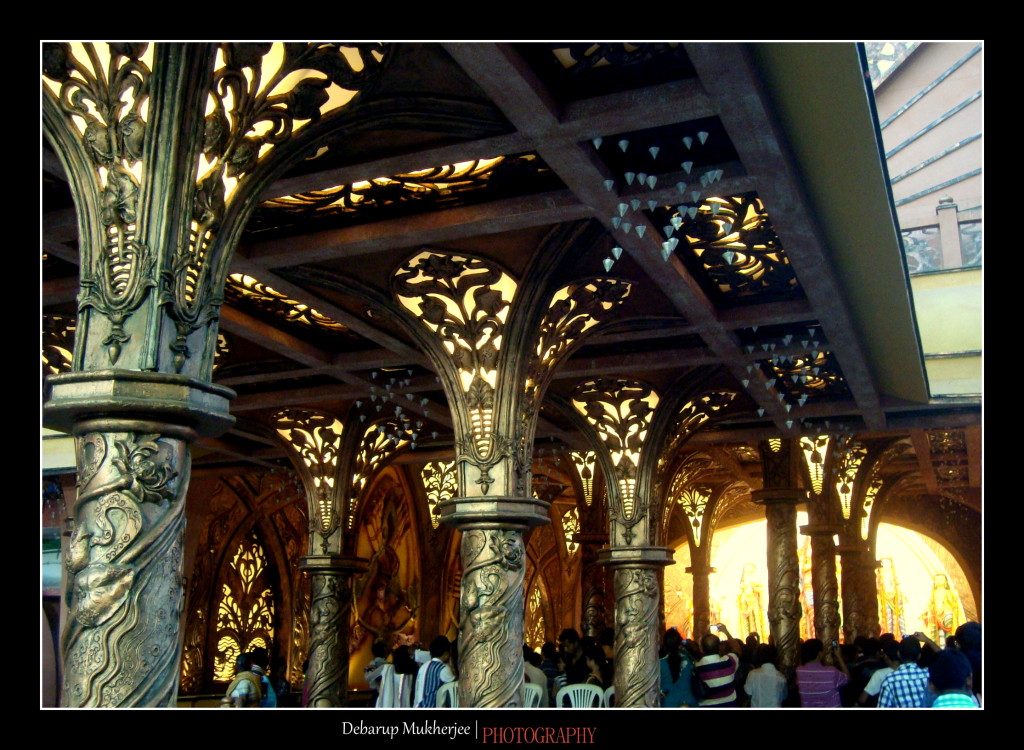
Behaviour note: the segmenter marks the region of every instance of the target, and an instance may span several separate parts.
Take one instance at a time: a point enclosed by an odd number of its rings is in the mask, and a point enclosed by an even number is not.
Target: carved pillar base
[[[525,550],[522,533],[528,528],[549,523],[548,503],[533,499],[510,497],[455,498],[439,506],[441,520],[462,531],[461,552],[463,569],[460,610],[459,661],[459,705],[469,707],[515,707],[524,705],[523,687],[524,599]]]
[[[307,677],[309,688],[308,708],[326,708],[343,706],[347,697],[349,664],[348,659],[349,627],[352,602],[352,575],[366,570],[368,561],[358,558],[348,558],[337,556],[309,556],[302,559],[300,569],[311,574],[311,592],[309,662]]]
[[[693,586],[693,624],[692,624],[694,639],[699,642],[702,637],[710,632],[711,619],[710,598],[710,583],[709,578],[711,573],[715,572],[714,568],[706,566],[693,566],[686,568],[686,572],[691,574]]]
[[[833,538],[837,529],[825,524],[801,526],[800,532],[811,537],[812,569],[812,582],[814,598],[814,620],[816,637],[826,646],[822,662],[832,664],[831,642],[839,639],[841,619],[839,609],[839,592],[835,560],[835,546]]]
[[[657,577],[657,570],[673,563],[673,550],[661,547],[614,547],[601,550],[600,561],[614,572],[616,641],[615,646],[615,673],[616,707],[660,707],[660,676],[658,652],[661,635],[658,630],[662,599]]]
[[[788,677],[792,676],[799,663],[799,645],[801,609],[800,602],[800,577],[797,541],[796,507],[798,500],[798,491],[783,489],[753,491],[752,496],[755,503],[764,505],[767,523],[767,560],[769,593],[768,619],[772,640],[779,653],[778,669]]]
[[[870,558],[869,551],[863,548],[846,546],[835,549],[841,555],[842,565],[842,586],[843,632],[846,643],[852,643],[856,637],[861,636],[877,638],[880,633],[880,626],[878,616],[878,603],[875,570],[878,564]]]
[[[176,702],[181,650],[179,626],[182,597],[182,547],[185,521],[184,506],[190,473],[189,443],[200,436],[220,434],[233,421],[226,411],[232,391],[179,376],[129,371],[70,373],[51,378],[52,396],[44,409],[44,424],[76,435],[78,480],[77,497],[71,510],[70,539],[65,556],[65,602],[69,608],[61,641],[64,671],[62,705],[73,707],[172,706]]]

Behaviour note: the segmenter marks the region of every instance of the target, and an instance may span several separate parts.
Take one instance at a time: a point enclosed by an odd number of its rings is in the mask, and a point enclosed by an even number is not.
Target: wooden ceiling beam
[[[939,489],[935,470],[931,456],[930,442],[926,432],[920,428],[911,431],[910,436],[917,460],[921,476],[926,488],[929,493],[937,493]]]

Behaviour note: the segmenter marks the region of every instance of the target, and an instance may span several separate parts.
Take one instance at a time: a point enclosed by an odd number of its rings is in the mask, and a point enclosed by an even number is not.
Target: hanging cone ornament
[[[649,188],[653,190],[657,182],[656,176],[650,175],[647,178],[646,182]]]
[[[636,232],[638,236],[642,238],[646,230],[646,225],[637,225],[636,228]]]
[[[677,189],[680,194],[684,194],[686,190],[687,186],[685,182],[678,182],[676,185]]]
[[[633,224],[629,222],[623,222],[622,224],[622,228],[624,232],[628,234],[631,230],[633,226]]]
[[[612,222],[614,228],[617,229],[620,227],[622,221],[621,217],[612,217],[611,220],[611,224]]]
[[[636,176],[635,172],[626,172],[624,175],[628,185],[632,185],[633,182]]]
[[[692,148],[693,143],[693,139],[690,135],[682,138],[682,141],[688,150]]]
[[[671,237],[674,232],[676,228],[671,225],[667,225],[663,227],[663,233],[667,238],[671,238]]]
[[[654,211],[658,204],[658,202],[652,199],[648,200],[647,204],[650,211]]]
[[[638,199],[633,199],[630,201],[630,205],[633,211],[639,210],[638,209],[641,204],[641,201]]]
[[[604,140],[600,137],[597,137],[591,140],[593,144],[595,149],[599,149],[603,141]]]
[[[704,131],[700,131],[698,134],[698,138],[702,146],[705,144],[709,136],[708,132]]]
[[[611,254],[617,261],[621,256],[623,252],[623,247],[616,246],[611,249]]]
[[[614,180],[609,179],[604,181],[604,184],[606,191],[611,191],[615,184]]]
[[[688,174],[690,174],[693,166],[693,161],[686,161],[681,164],[684,171]]]
[[[651,146],[648,150],[651,155],[652,159],[656,159],[660,149],[658,146]]]
[[[722,253],[722,257],[725,262],[730,265],[732,264],[735,257],[735,251],[727,250]]]
[[[624,152],[628,149],[629,141],[625,139],[618,141],[618,145],[622,152]]]
[[[614,264],[614,260],[611,258],[604,258],[602,263],[606,272],[609,272],[611,268]]]
[[[619,216],[623,217],[626,212],[629,208],[629,204],[623,202],[618,204],[618,208]]]

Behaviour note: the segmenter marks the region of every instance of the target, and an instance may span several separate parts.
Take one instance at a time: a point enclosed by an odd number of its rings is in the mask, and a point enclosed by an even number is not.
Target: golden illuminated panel
[[[393,293],[400,304],[437,338],[456,372],[470,417],[472,434],[479,458],[486,459],[490,454],[494,393],[497,386],[498,360],[505,324],[517,287],[515,280],[503,271],[481,259],[424,251],[409,260],[395,272],[392,282]]]
[[[457,475],[455,471],[455,462],[438,462],[426,463],[421,471],[421,475],[430,513],[432,528],[437,529],[439,525],[438,505],[454,497],[458,491],[457,482]]]
[[[317,216],[356,212],[373,207],[382,207],[398,202],[436,198],[483,187],[497,166],[506,161],[504,156],[462,162],[360,181],[316,191],[286,196],[265,201],[260,204],[261,209],[268,212],[305,213],[313,212]],[[520,159],[537,160],[534,155],[524,155]]]
[[[784,395],[788,402],[801,406],[811,397],[815,400],[849,398],[850,391],[833,353],[829,351],[815,350],[801,354],[772,356],[772,359],[759,361],[759,366],[774,390]]]
[[[350,531],[354,526],[356,514],[361,496],[369,480],[382,463],[396,451],[404,447],[415,439],[411,424],[405,418],[390,418],[373,423],[367,427],[362,437],[359,450],[356,457],[350,490],[347,517],[347,527]]]
[[[804,437],[800,439],[800,445],[803,452],[814,495],[820,496],[823,490],[824,482],[825,459],[830,439],[829,435],[823,435],[816,438]]]
[[[632,519],[635,505],[636,476],[643,444],[655,409],[659,401],[658,395],[650,387],[635,381],[600,379],[586,382],[577,387],[572,394],[572,404],[595,429],[609,451],[616,472],[623,512],[626,519]]]
[[[580,477],[583,490],[584,500],[587,507],[591,505],[593,498],[593,483],[597,457],[595,452],[591,451],[583,452],[571,452],[570,456],[577,471]]]
[[[316,525],[321,534],[328,535],[337,525],[337,514],[334,505],[334,490],[342,439],[343,424],[332,416],[304,410],[288,409],[274,415],[273,420],[278,433],[292,449],[298,453],[314,484],[315,498]]]
[[[866,489],[859,532],[862,540],[868,540],[870,532],[871,511],[883,483],[881,478],[874,476]]]
[[[225,287],[225,300],[235,304],[250,305],[289,324],[299,325],[307,329],[323,333],[351,335],[346,327],[314,309],[288,297],[253,277],[236,272],[228,277]]]
[[[770,449],[773,453],[777,453],[781,450],[782,446],[782,438],[770,438],[767,441]]]
[[[840,449],[836,470],[836,478],[835,487],[839,497],[844,520],[850,520],[852,509],[852,500],[857,472],[867,453],[866,448],[859,444],[852,444],[846,440]]]
[[[224,361],[230,354],[230,344],[227,337],[224,333],[218,333],[215,349],[215,358],[213,367],[213,371],[216,375]]]
[[[267,574],[266,554],[254,533],[240,544],[231,562],[217,607],[216,626],[217,651],[214,662],[214,679],[218,681],[230,681],[234,675],[235,658],[241,653],[246,653],[259,646],[267,648],[273,643],[274,601]]]
[[[684,490],[676,497],[676,501],[682,508],[686,515],[691,528],[693,544],[699,548],[701,541],[701,530],[708,501],[711,495],[710,489],[703,487],[691,487]]]
[[[667,249],[678,254],[706,289],[727,302],[761,301],[767,299],[787,299],[802,295],[802,291],[761,200],[752,194],[737,196],[714,197],[697,200],[693,205],[666,206],[654,210],[652,219],[660,229]]]
[[[50,314],[43,314],[42,346],[42,362],[44,374],[54,374],[71,371],[75,336],[77,322],[76,317]]]
[[[576,552],[580,543],[573,541],[573,536],[580,531],[580,526],[578,510],[575,506],[570,508],[562,515],[561,520],[562,528],[567,552],[571,555]]]

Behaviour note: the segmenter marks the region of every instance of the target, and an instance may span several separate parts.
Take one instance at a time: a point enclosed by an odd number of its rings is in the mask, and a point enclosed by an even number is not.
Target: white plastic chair
[[[568,685],[560,689],[556,696],[556,707],[563,707],[563,698],[568,696],[570,708],[598,708],[603,706],[603,690],[595,685],[583,683]]]
[[[525,708],[536,708],[541,706],[542,690],[540,685],[532,683],[524,683]]]
[[[615,699],[615,686],[611,686],[605,690],[603,696],[603,707],[613,707]]]
[[[436,706],[439,708],[455,708],[459,707],[458,696],[458,682],[453,682],[444,683],[437,691]]]

